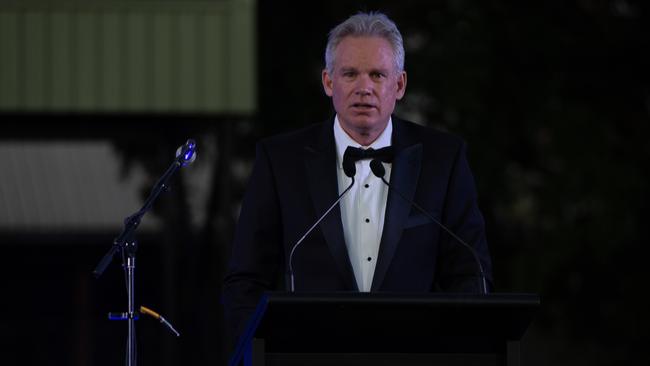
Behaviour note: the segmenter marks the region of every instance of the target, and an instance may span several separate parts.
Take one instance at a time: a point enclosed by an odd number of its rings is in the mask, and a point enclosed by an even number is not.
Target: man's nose
[[[372,82],[369,77],[368,75],[359,75],[361,76],[357,78],[357,83],[355,91],[355,94],[363,96],[364,95],[370,95],[372,92],[372,86],[373,88]]]

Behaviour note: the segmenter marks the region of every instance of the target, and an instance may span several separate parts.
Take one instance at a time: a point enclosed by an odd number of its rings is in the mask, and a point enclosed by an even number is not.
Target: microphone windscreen
[[[356,173],[356,169],[355,162],[345,156],[343,160],[343,168],[345,175],[349,177],[350,178],[354,177]]]
[[[197,156],[196,151],[196,143],[193,139],[188,139],[186,143],[178,148],[176,152],[176,157],[180,159],[180,162],[183,167],[191,164],[195,161]]]
[[[377,159],[373,159],[370,163],[370,167],[374,175],[379,178],[383,178],[385,174],[385,169],[381,161]]]

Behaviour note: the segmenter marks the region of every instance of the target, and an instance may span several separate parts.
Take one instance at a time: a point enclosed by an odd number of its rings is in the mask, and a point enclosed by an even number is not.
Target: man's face
[[[388,41],[379,37],[346,37],[340,42],[335,51],[333,70],[331,75],[327,70],[323,70],[322,77],[323,86],[326,94],[331,97],[342,127],[350,136],[363,145],[369,145],[379,136],[386,126],[389,118],[394,109],[396,101],[403,97],[406,85],[406,72],[396,70],[393,49]]]

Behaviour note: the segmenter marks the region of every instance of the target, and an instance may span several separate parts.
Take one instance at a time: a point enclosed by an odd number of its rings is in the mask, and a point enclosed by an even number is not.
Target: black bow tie
[[[356,148],[351,146],[348,146],[345,151],[344,156],[344,161],[350,161],[355,162],[361,160],[368,160],[377,159],[383,162],[387,163],[391,163],[394,157],[394,150],[392,146],[385,147],[377,150],[371,148],[367,149]]]

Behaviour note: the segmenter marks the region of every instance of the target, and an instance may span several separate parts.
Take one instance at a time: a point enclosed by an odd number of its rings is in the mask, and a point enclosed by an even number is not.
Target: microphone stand
[[[176,158],[171,165],[155,184],[149,196],[140,210],[124,219],[124,227],[121,233],[115,238],[112,246],[100,261],[93,272],[95,278],[99,278],[107,268],[116,253],[120,250],[122,257],[122,262],[125,274],[127,293],[127,312],[116,316],[112,313],[108,315],[111,320],[128,320],[128,331],[126,351],[126,366],[136,366],[137,362],[136,334],[135,321],[138,317],[135,307],[135,277],[137,242],[135,238],[135,232],[139,225],[143,216],[149,211],[160,194],[169,188],[168,181],[180,168],[193,162],[196,156],[194,150],[196,146],[193,140],[189,140],[186,144],[180,148]]]

